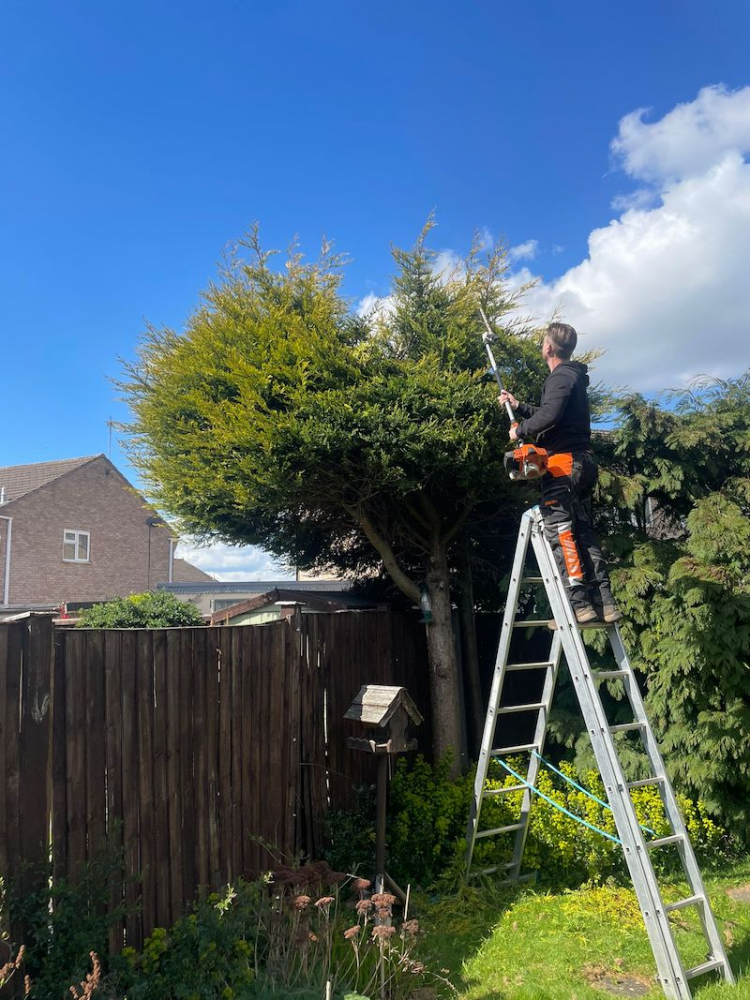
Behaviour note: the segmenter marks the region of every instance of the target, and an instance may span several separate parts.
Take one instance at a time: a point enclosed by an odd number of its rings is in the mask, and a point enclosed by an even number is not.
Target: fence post
[[[52,710],[52,683],[54,652],[53,624],[50,617],[30,616],[27,634],[24,638],[24,658],[22,679],[19,742],[19,803],[20,825],[20,858],[22,866],[30,865],[31,869],[23,875],[23,891],[32,891],[47,880],[46,864],[49,850],[50,747]]]

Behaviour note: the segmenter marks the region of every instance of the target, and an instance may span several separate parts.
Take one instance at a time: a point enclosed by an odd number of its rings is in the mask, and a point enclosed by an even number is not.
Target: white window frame
[[[84,564],[90,562],[90,532],[78,529],[64,529],[63,538],[63,562]],[[86,538],[86,559],[78,558],[79,546],[79,541],[84,535]],[[76,554],[74,558],[67,558],[65,555],[65,545],[74,544]],[[67,538],[70,534],[73,538]]]

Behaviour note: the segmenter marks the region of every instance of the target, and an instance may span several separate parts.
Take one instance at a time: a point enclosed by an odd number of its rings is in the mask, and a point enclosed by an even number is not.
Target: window
[[[89,563],[90,543],[90,533],[86,531],[73,530],[67,529],[64,531],[63,552],[63,561],[78,562]]]

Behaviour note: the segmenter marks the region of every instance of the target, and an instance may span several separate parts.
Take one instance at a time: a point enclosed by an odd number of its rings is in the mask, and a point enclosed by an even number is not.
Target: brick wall
[[[20,499],[2,506],[2,514],[13,516],[9,604],[55,604],[65,601],[99,600],[147,590],[168,579],[169,567],[170,533],[164,525],[148,526],[155,514],[106,458],[99,457]],[[63,534],[65,529],[90,532],[89,563],[63,562]],[[3,561],[7,522],[0,520],[0,557]],[[4,561],[0,565],[0,602],[2,598]]]

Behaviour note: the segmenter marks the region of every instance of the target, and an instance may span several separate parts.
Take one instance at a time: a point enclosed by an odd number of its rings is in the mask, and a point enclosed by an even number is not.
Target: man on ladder
[[[613,599],[607,565],[592,526],[591,513],[591,498],[598,474],[598,468],[591,450],[590,412],[587,391],[589,380],[586,364],[570,360],[577,343],[577,333],[571,325],[555,321],[547,328],[542,347],[542,356],[550,371],[543,388],[539,407],[519,402],[512,393],[503,390],[499,398],[501,404],[508,404],[523,419],[509,431],[512,441],[534,436],[550,455],[549,467],[541,481],[541,508],[545,531],[566,586],[578,624],[585,624],[601,619],[608,624],[616,623],[622,616]]]

